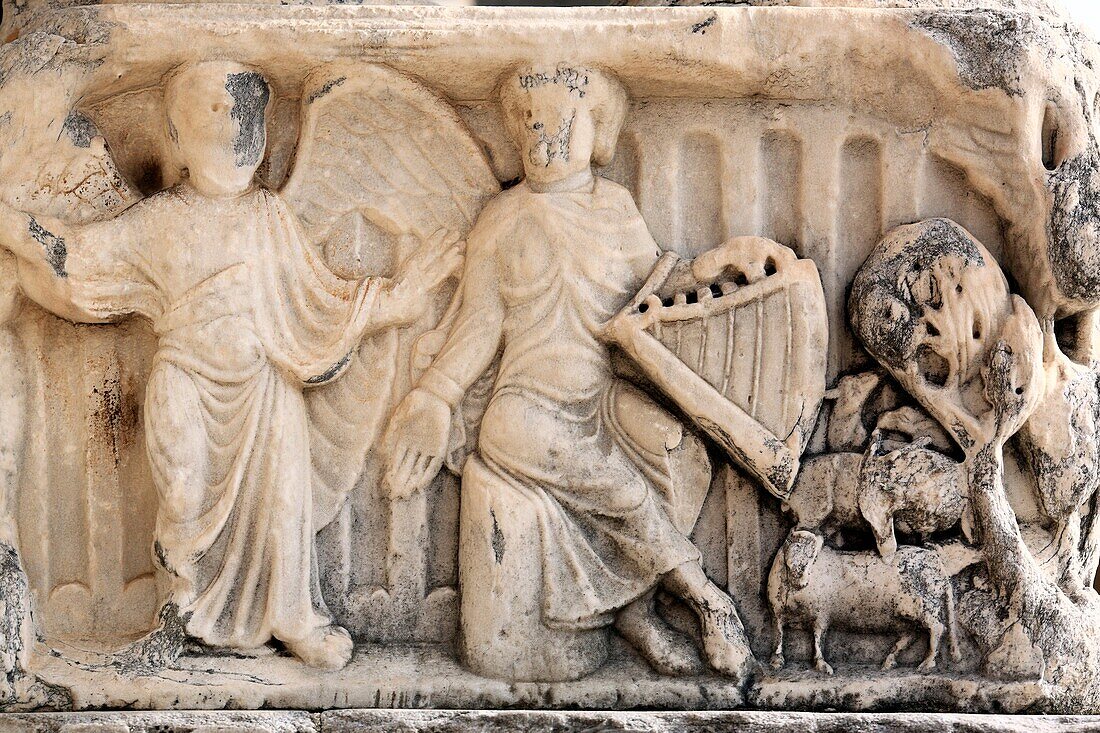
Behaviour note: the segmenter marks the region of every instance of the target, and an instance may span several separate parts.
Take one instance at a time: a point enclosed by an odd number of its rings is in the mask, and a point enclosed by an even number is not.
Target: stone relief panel
[[[179,7],[24,8],[0,54],[0,243],[5,250],[1,467],[6,706],[11,709],[126,707],[720,707],[1092,711],[1097,704],[1097,381],[1094,359],[1096,210],[1095,44],[1026,10],[628,9],[577,11],[567,24],[544,10]]]

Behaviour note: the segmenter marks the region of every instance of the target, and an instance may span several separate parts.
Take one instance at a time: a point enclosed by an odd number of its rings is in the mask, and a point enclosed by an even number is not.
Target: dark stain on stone
[[[175,574],[175,570],[168,560],[166,551],[158,539],[153,542],[153,554],[158,564],[167,572],[171,574]]]
[[[89,149],[92,139],[98,135],[98,130],[93,122],[85,115],[73,109],[69,114],[63,124],[62,131],[76,147]]]
[[[335,88],[341,85],[348,79],[345,75],[340,77],[327,81],[321,88],[315,91],[309,96],[307,101],[311,104],[315,102],[330,93]]]
[[[1100,174],[1100,156],[1093,148],[1063,162],[1049,174],[1048,185],[1052,198],[1049,232],[1048,254],[1052,273],[1061,292],[1069,298],[1094,302],[1100,299]]]
[[[135,177],[135,185],[144,195],[151,195],[163,189],[164,187],[164,182],[160,165],[157,160],[150,158],[140,163],[137,167],[137,171]]]
[[[349,352],[339,361],[322,374],[313,376],[305,380],[305,384],[314,385],[323,384],[331,380],[339,374],[350,361],[353,352]]]
[[[519,84],[522,89],[529,90],[548,85],[565,85],[571,93],[575,93],[578,97],[583,98],[586,93],[586,88],[589,82],[587,74],[581,69],[570,67],[558,67],[553,75],[542,73],[534,73],[524,74],[519,77]]]
[[[1021,96],[1020,69],[1027,37],[1031,35],[1031,21],[1025,15],[990,9],[970,9],[966,10],[935,10],[914,12],[910,25],[951,50],[957,62],[960,78],[971,89],[999,88],[1011,96]]]
[[[65,268],[67,257],[67,248],[64,239],[50,232],[41,226],[32,216],[29,222],[28,229],[30,236],[42,246],[48,263],[58,277],[64,278],[68,275]]]
[[[160,609],[158,626],[143,637],[135,641],[119,652],[107,666],[124,675],[153,675],[170,666],[182,655],[188,638],[186,626],[190,614],[181,614],[177,604],[169,602]]]
[[[121,463],[123,454],[132,442],[140,422],[140,411],[138,399],[135,394],[125,392],[120,381],[116,379],[106,379],[102,386],[93,389],[93,393],[98,399],[98,404],[92,416],[94,421],[90,436],[99,444],[107,447],[117,468]]]
[[[505,542],[503,533],[500,529],[494,512],[490,508],[490,514],[492,521],[492,535],[491,540],[496,564],[500,566],[505,554]]]
[[[708,18],[693,25],[691,32],[694,34],[704,35],[709,27],[713,25],[717,20],[717,15],[712,13]]]
[[[233,119],[238,123],[239,131],[234,143],[237,166],[244,167],[258,164],[263,156],[266,142],[266,110],[270,97],[270,88],[262,75],[256,72],[247,71],[228,74],[225,87],[234,101],[230,113]]]
[[[24,645],[33,626],[29,583],[16,548],[8,543],[0,543],[0,608],[0,648],[4,652],[0,659],[0,710],[11,712],[22,710],[68,710],[73,708],[72,695],[67,689],[44,681],[23,667],[23,661],[29,652]]]

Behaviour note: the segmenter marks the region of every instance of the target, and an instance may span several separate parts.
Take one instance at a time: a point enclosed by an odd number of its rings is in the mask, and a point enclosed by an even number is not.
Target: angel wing
[[[415,244],[443,228],[465,237],[485,202],[501,190],[485,154],[452,107],[416,80],[384,66],[359,64],[327,66],[310,77],[303,92],[300,142],[294,168],[281,193],[334,270],[342,274],[388,275]],[[365,339],[340,379],[307,392],[311,423],[315,529],[330,523],[363,472],[379,474],[371,449],[393,408],[409,389],[442,340],[436,334],[446,330],[457,309],[459,294],[445,288],[438,292],[425,317],[409,328]]]

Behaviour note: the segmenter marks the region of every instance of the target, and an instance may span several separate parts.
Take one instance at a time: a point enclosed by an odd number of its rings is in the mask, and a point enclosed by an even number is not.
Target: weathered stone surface
[[[272,711],[238,712],[223,711],[215,712],[185,712],[155,711],[151,712],[58,713],[6,714],[0,717],[0,729],[7,733],[320,733],[323,729],[320,715],[303,712]]]
[[[0,703],[4,710],[298,709],[318,714],[3,718],[43,729],[371,729],[388,725],[666,729],[730,725],[981,730],[1005,719],[824,717],[773,714],[491,713],[491,708],[1100,713],[1100,469],[1096,310],[1100,305],[1100,48],[1045,2],[849,2],[672,8],[514,9],[193,3],[91,5],[7,2],[0,60],[0,356],[7,380],[0,392]],[[320,711],[385,707],[487,709],[476,713]],[[1076,726],[1080,720],[1021,718],[1008,726]]]
[[[510,733],[514,731],[622,731],[626,733],[648,733],[734,730],[745,733],[888,733],[1043,733],[1061,731],[1085,732],[1100,730],[1100,723],[1081,716],[1022,717],[1000,716],[906,714],[811,714],[764,712],[628,713],[560,713],[515,711],[343,711],[324,714],[323,729],[335,733],[369,733],[388,731],[446,733],[464,731],[479,731],[485,733]]]

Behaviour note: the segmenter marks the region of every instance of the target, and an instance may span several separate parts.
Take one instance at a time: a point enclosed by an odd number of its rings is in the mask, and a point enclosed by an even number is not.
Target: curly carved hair
[[[507,126],[515,138],[522,124],[522,115],[529,105],[529,100],[540,89],[556,87],[576,101],[579,108],[585,109],[592,114],[595,130],[593,161],[596,165],[606,165],[613,159],[619,135],[627,113],[628,97],[622,84],[609,73],[593,68],[559,63],[551,65],[526,64],[515,67],[504,74],[498,83],[498,93]]]

